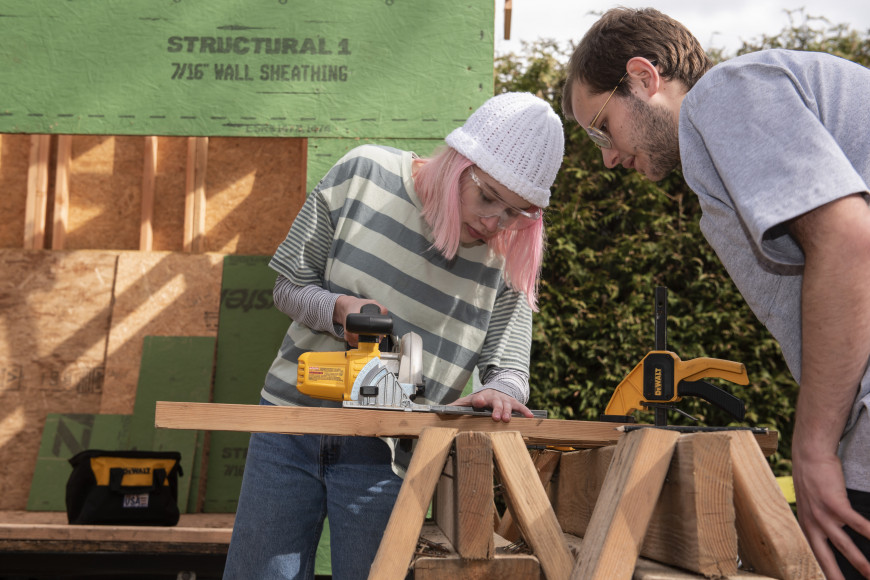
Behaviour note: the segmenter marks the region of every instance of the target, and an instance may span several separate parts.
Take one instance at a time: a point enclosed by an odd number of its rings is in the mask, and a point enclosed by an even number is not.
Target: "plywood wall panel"
[[[64,249],[102,249],[137,250],[139,245],[139,230],[141,211],[141,191],[144,144],[143,137],[105,136],[80,135],[72,138],[72,157],[69,168],[69,219]]]
[[[159,137],[157,141],[157,168],[155,180],[153,225],[153,250],[181,251],[183,247],[183,237],[185,198],[185,184],[187,153],[187,137]]]
[[[271,255],[286,235],[292,221],[305,199],[307,143],[305,139],[277,138],[209,138],[208,169],[206,179],[206,249],[216,252],[249,255]]]
[[[189,254],[169,252],[120,252],[106,359],[106,374],[100,412],[106,414],[133,414],[144,336],[166,336],[217,337],[223,254]]]
[[[47,413],[97,413],[100,405],[117,254],[108,252],[80,251],[14,250],[0,250],[0,510],[24,509],[44,424]]]

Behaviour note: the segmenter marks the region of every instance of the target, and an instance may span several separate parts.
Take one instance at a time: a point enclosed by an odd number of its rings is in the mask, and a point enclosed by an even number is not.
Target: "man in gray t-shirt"
[[[870,69],[827,54],[772,50],[737,57],[713,68],[699,43],[681,24],[655,10],[618,8],[607,12],[584,36],[571,58],[562,104],[566,118],[574,118],[601,148],[606,166],[624,165],[658,181],[681,163],[685,180],[698,196],[703,212],[700,227],[757,317],[779,341],[789,368],[800,385],[792,452],[799,521],[827,578],[870,577],[870,378],[870,188]]]

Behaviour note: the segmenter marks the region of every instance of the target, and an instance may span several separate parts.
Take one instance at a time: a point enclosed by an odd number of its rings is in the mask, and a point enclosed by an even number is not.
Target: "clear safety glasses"
[[[523,229],[529,227],[542,218],[543,209],[537,208],[533,211],[527,211],[512,206],[503,200],[494,189],[483,183],[476,175],[473,166],[468,168],[470,177],[479,190],[477,195],[472,196],[467,200],[460,197],[463,204],[468,206],[471,211],[481,218],[486,219],[498,216],[498,229]]]

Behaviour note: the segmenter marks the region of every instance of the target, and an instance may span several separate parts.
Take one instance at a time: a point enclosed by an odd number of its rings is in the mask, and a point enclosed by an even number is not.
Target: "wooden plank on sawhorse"
[[[359,409],[323,408],[206,403],[183,403],[158,401],[156,419],[158,427],[223,431],[259,432],[417,438],[424,427],[454,428],[460,431],[498,432],[519,431],[524,439],[531,445],[564,445],[580,448],[595,448],[617,443],[624,434],[616,429],[620,424],[607,422],[579,421],[516,417],[509,423],[481,420],[488,418],[463,415]],[[777,446],[777,431],[754,434],[765,455],[774,453]],[[218,381],[222,374],[217,371],[215,379],[215,399],[218,394]],[[217,347],[221,351],[221,336]]]

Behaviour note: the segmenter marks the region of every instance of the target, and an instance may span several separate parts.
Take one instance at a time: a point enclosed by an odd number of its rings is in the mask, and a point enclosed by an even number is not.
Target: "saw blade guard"
[[[401,338],[399,356],[399,369],[398,378],[399,382],[419,386],[423,386],[422,367],[422,353],[423,349],[421,336],[413,332],[406,334]]]

